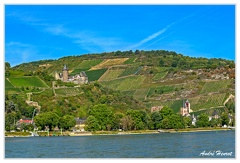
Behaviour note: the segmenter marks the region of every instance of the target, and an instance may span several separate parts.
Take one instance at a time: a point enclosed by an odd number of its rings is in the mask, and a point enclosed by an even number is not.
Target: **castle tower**
[[[187,99],[185,103],[185,108],[186,108],[188,113],[190,113],[190,103]]]
[[[184,102],[183,100],[183,105],[180,109],[180,113],[182,116],[189,115],[190,111],[190,103],[187,99],[185,103]]]
[[[63,82],[67,82],[68,80],[68,69],[66,64],[65,63],[63,70],[62,71],[63,75],[62,73],[63,77]]]

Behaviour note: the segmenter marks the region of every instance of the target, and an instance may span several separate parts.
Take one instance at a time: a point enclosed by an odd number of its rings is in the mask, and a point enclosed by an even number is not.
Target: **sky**
[[[4,24],[5,36],[4,40],[5,52],[5,61],[14,66],[22,63],[47,59],[56,59],[67,56],[117,51],[136,50],[165,50],[172,51],[193,57],[220,58],[235,60],[235,5],[151,5],[55,5],[14,5],[5,5],[5,20]]]

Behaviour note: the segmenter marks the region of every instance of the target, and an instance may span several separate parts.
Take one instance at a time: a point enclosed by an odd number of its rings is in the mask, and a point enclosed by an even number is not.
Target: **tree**
[[[183,123],[185,127],[186,129],[186,127],[190,127],[192,124],[192,119],[188,116],[184,117],[183,118]]]
[[[94,116],[97,120],[100,126],[100,129],[105,130],[106,130],[106,129],[108,125],[108,129],[110,125],[112,128],[114,120],[114,115],[112,111],[112,108],[107,106],[108,105],[102,104],[97,104],[99,105],[95,105],[90,109],[89,114],[90,115]]]
[[[133,121],[131,116],[127,115],[128,116],[124,116],[121,121],[122,125],[122,129],[125,130],[131,130],[133,125]]]
[[[171,116],[173,114],[173,110],[171,108],[164,106],[166,107],[164,107],[160,110],[160,114],[163,120],[165,117]]]
[[[173,115],[169,116],[170,127],[173,129],[179,129],[184,127],[184,125],[182,121],[180,116],[182,115],[172,114]]]
[[[44,112],[46,113],[42,113],[37,116],[34,117],[34,121],[36,125],[42,129],[46,128],[45,127],[45,126],[49,126],[49,129],[52,130],[53,130],[53,128],[59,125],[59,117],[56,113],[52,112]]]
[[[93,116],[91,115],[87,118],[86,123],[85,130],[92,131],[96,131],[100,129],[100,126],[98,120]]]
[[[76,122],[74,118],[74,116],[69,115],[65,115],[59,119],[59,127],[65,129],[65,130],[69,130],[70,128],[75,126]]]
[[[129,110],[125,113],[130,116],[131,116],[131,117],[133,121],[133,126],[135,130],[139,129],[143,129],[145,128],[146,120],[147,122],[147,117],[146,112],[139,110]]]
[[[208,127],[210,123],[209,120],[209,118],[207,114],[204,113],[200,115],[197,120],[196,125],[198,127]]]
[[[160,123],[162,119],[162,115],[161,117],[160,112],[153,112],[151,115],[151,119],[153,123],[154,129],[159,129],[160,127]]]
[[[221,115],[221,122],[222,126],[227,125],[228,127],[229,123],[229,117],[227,112],[223,112]]]

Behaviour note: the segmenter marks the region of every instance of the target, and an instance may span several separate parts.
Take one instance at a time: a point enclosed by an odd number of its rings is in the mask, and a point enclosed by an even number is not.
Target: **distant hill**
[[[198,114],[205,112],[211,115],[214,110],[224,111],[225,105],[228,101],[231,94],[235,96],[235,65],[234,61],[218,58],[211,59],[191,57],[182,55],[175,52],[162,50],[150,51],[142,51],[136,50],[135,52],[131,51],[119,51],[106,53],[64,57],[57,60],[44,60],[21,64],[8,70],[5,82],[5,89],[7,93],[13,94],[15,93],[24,95],[29,92],[33,92],[33,99],[47,108],[49,104],[53,105],[58,103],[61,98],[64,104],[64,97],[80,97],[83,92],[86,97],[96,96],[85,90],[88,86],[73,87],[74,85],[63,87],[64,83],[59,87],[53,87],[52,82],[55,81],[54,76],[55,72],[61,72],[64,64],[68,66],[70,75],[75,75],[85,70],[92,87],[96,82],[102,86],[95,88],[98,90],[105,89],[113,91],[111,97],[117,92],[122,95],[117,95],[126,100],[124,97],[133,97],[125,106],[140,109],[145,108],[148,110],[155,106],[168,106],[173,109],[175,113],[178,113],[184,101],[188,99],[191,104],[192,114]],[[120,107],[118,108],[123,108],[124,101],[119,101],[114,103]],[[45,105],[43,99],[48,100]],[[47,94],[48,99],[43,97]],[[107,95],[106,98],[112,99]],[[77,105],[71,105],[70,108]],[[131,103],[135,103],[133,106]]]

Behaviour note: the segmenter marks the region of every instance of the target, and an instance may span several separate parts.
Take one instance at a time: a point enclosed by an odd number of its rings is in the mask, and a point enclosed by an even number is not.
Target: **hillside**
[[[74,112],[74,116],[82,115],[86,116],[88,107],[98,103],[104,103],[115,108],[115,112],[120,112],[124,113],[127,109],[146,109],[149,113],[152,107],[167,106],[173,109],[174,113],[179,113],[184,101],[188,99],[191,104],[192,114],[197,115],[204,112],[211,115],[215,109],[222,112],[227,110],[226,104],[232,100],[233,95],[235,95],[235,62],[223,59],[213,59],[189,57],[184,55],[162,50],[158,51],[140,51],[136,50],[135,52],[129,51],[123,52],[119,51],[115,52],[98,54],[65,57],[57,60],[48,60],[25,63],[6,70],[5,89],[7,95],[13,95],[15,94],[25,100],[27,100],[27,93],[31,93],[31,100],[38,102],[41,107],[41,111],[51,111],[58,106],[58,110],[64,114],[64,112]],[[61,82],[54,79],[55,72],[61,72],[64,64],[68,65],[68,71],[70,75],[78,75],[81,71],[85,71],[91,84],[78,86],[74,84]]]

